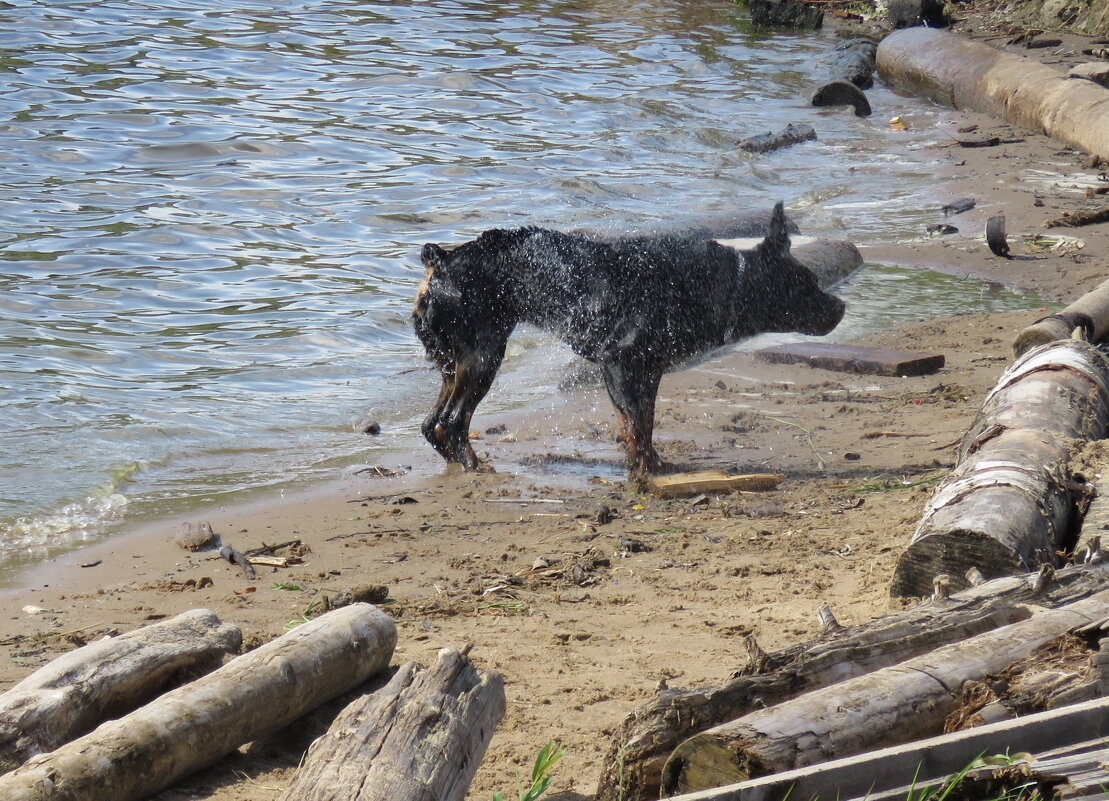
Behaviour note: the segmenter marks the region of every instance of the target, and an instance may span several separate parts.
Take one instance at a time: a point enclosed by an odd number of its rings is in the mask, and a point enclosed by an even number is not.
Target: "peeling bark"
[[[1069,547],[1076,521],[1070,462],[1079,443],[1104,437],[1109,423],[1109,361],[1093,346],[1082,341],[1064,340],[1033,349],[1007,369],[985,401],[974,424],[963,439],[958,465],[929,501],[907,549],[898,559],[891,586],[893,596],[925,596],[937,574],[951,574],[957,588],[965,586],[965,572],[976,567],[986,578],[1035,570],[1042,564],[1055,565],[1056,552]]]

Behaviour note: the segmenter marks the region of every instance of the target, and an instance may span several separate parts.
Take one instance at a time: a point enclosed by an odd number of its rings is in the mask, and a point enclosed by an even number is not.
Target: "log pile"
[[[8,801],[139,801],[212,764],[243,745],[276,732],[330,700],[356,689],[389,665],[397,639],[393,619],[369,603],[352,603],[297,626],[282,636],[220,666],[224,657],[239,649],[242,639],[239,629],[221,623],[210,611],[196,610],[114,639],[104,640],[63,655],[0,696],[0,753],[9,772],[0,776],[0,797]],[[428,671],[409,663],[379,692],[361,694],[341,713],[328,733],[310,748],[308,759],[283,798],[344,801],[379,801],[412,797],[449,801],[462,801],[506,704],[500,676],[476,670],[465,654],[445,649]]]
[[[1102,621],[1109,613],[1109,590],[1091,597],[943,647],[929,653],[749,714],[685,740],[671,755],[663,771],[663,791],[668,795],[715,787],[859,753],[885,745],[902,743],[942,732],[946,718],[956,710],[961,699],[959,689],[968,681],[979,680],[1030,656],[1035,649],[1072,630]]]
[[[642,801],[659,798],[666,762],[685,740],[755,711],[917,657],[943,646],[1028,619],[1031,613],[1027,604],[1055,608],[1078,601],[1109,587],[1109,564],[1099,563],[1063,568],[1050,577],[1035,575],[998,578],[949,596],[942,591],[934,601],[846,629],[830,621],[822,638],[767,654],[750,641],[751,662],[723,685],[695,689],[661,688],[653,699],[632,712],[619,729],[603,763],[597,791],[598,801]]]
[[[197,609],[117,637],[97,641],[62,655],[0,695],[0,772],[14,769],[34,755],[50,751],[84,734],[106,720],[130,712],[166,690],[219,667],[224,656],[237,652],[243,639],[238,628],[222,623],[212,611]]]
[[[921,597],[934,590],[932,601],[859,627],[843,629],[829,612],[823,638],[768,655],[749,640],[750,664],[724,685],[697,690],[663,690],[626,720],[604,764],[598,795],[602,801],[637,801],[686,792],[699,801],[760,801],[794,796],[904,798],[916,779],[937,780],[966,766],[982,752],[981,743],[999,743],[995,752],[1075,742],[1081,725],[1101,735],[1109,733],[1109,702],[1099,700],[1109,689],[1109,579],[1100,540],[1109,532],[1109,482],[1100,475],[1107,461],[1101,442],[1109,428],[1109,359],[1077,334],[1100,339],[1109,327],[1109,304],[1104,286],[1055,317],[1027,329],[1014,347],[1023,355],[1002,375],[961,444],[957,467],[933,497],[893,577],[892,595]],[[978,769],[971,778],[986,784],[1023,777],[1048,789],[1065,780],[1015,764],[1000,772]],[[1087,771],[1094,756],[1066,753],[1057,764]],[[1109,767],[1096,766],[1102,784],[1109,782]],[[914,633],[902,641],[895,634],[903,625]],[[1095,779],[1067,774],[1084,787]],[[1078,578],[1088,591],[1073,593]],[[949,598],[950,589],[969,588]],[[1057,569],[1071,559],[1079,564]]]

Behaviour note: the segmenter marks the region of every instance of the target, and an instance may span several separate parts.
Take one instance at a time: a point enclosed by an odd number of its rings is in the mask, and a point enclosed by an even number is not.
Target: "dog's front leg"
[[[481,469],[492,471],[492,467],[482,465],[473,449],[469,436],[469,429],[474,411],[489,390],[503,359],[507,336],[497,342],[487,344],[485,352],[458,363],[456,367],[455,382],[443,412],[439,415],[440,423],[438,427],[447,445],[448,461],[460,461],[466,470],[474,471]]]
[[[446,438],[444,411],[456,388],[456,377],[453,364],[448,364],[441,367],[442,385],[439,395],[431,411],[422,423],[421,430],[425,438],[440,455],[449,462],[451,458],[450,445]]]

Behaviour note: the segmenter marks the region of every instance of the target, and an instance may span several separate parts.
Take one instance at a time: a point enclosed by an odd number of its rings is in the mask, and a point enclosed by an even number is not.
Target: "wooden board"
[[[651,477],[649,487],[652,493],[661,498],[669,498],[686,496],[709,492],[756,491],[774,489],[785,477],[781,474],[754,474],[732,475],[723,470],[709,470]]]
[[[874,347],[805,342],[781,345],[759,350],[755,355],[762,361],[778,364],[804,363],[813,367],[844,372],[894,376],[918,376],[934,373],[945,365],[944,354],[934,353],[908,352]]]

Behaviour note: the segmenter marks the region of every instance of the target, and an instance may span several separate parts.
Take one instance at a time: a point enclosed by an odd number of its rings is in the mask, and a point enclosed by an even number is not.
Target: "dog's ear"
[[[447,252],[435,243],[428,243],[423,246],[421,253],[421,260],[425,268],[432,272],[438,271],[444,266],[447,256]]]
[[[769,245],[781,250],[788,250],[790,246],[788,227],[783,202],[779,201],[774,207],[771,216],[767,235],[764,241],[764,245]]]

